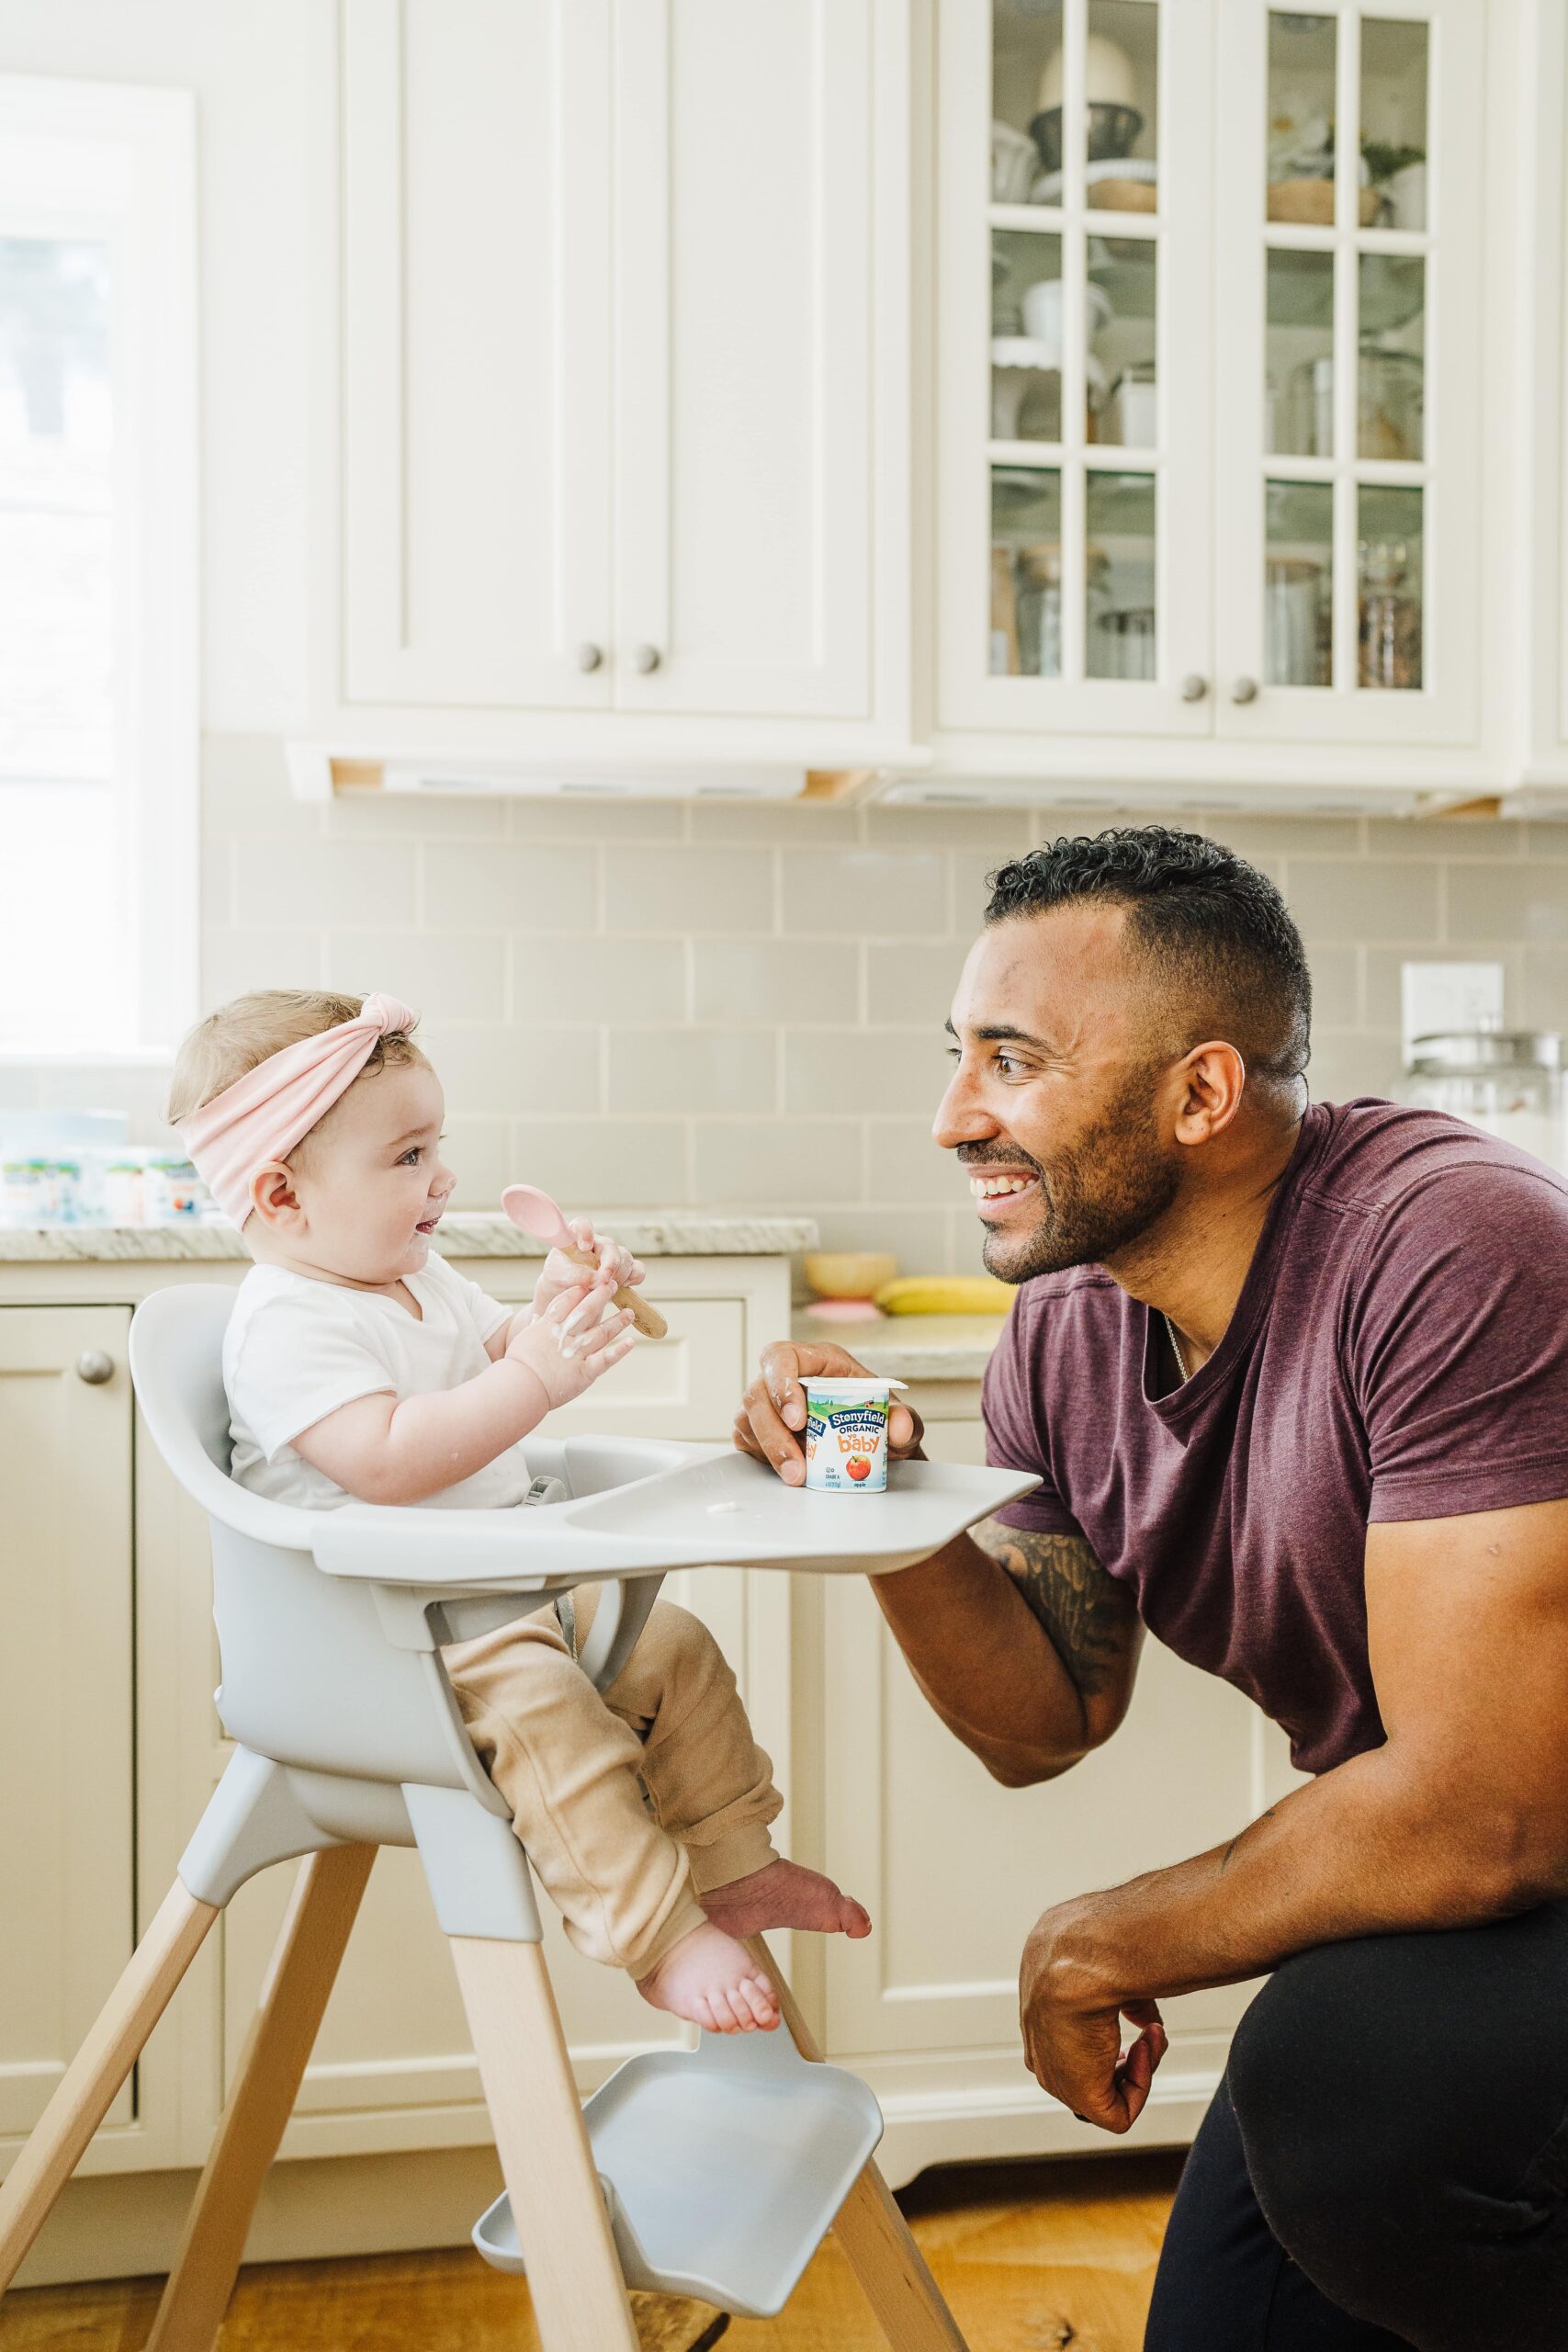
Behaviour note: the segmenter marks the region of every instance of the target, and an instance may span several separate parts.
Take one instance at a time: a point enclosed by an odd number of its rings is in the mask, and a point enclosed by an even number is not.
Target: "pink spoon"
[[[507,1186],[501,1196],[503,1212],[520,1229],[558,1250],[574,1263],[594,1270],[598,1264],[592,1252],[581,1249],[558,1203],[539,1188],[525,1184]],[[668,1322],[635,1288],[621,1286],[614,1295],[615,1306],[631,1310],[635,1328],[647,1338],[660,1339],[667,1335]]]

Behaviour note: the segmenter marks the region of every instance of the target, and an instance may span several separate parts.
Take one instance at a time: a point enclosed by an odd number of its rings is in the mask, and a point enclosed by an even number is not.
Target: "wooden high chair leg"
[[[225,2107],[144,2352],[210,2352],[231,2295],[256,2199],[287,2125],[375,1858],[375,1846],[352,1844],[308,1855],[299,1869]]]
[[[541,1946],[536,1943],[453,1937],[450,1942],[526,2273],[544,2352],[638,2352],[638,2341]]]
[[[0,2188],[0,2294],[4,2293],[220,1912],[197,1899],[176,1880]]]
[[[833,2231],[894,2352],[968,2352],[964,2339],[874,2158],[868,2161],[850,2191],[833,2224]],[[747,1944],[776,1988],[785,2025],[803,2057],[820,2064],[822,2054],[761,1936],[750,1939]]]

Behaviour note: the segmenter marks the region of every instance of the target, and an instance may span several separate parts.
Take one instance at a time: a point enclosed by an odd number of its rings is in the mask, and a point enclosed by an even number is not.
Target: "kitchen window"
[[[164,1057],[197,1011],[197,749],[194,107],[186,93],[0,76],[0,1060],[55,1063]]]

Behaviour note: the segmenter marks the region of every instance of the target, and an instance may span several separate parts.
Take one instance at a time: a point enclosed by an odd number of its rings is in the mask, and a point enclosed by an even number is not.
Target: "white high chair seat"
[[[209,1929],[240,1885],[271,1862],[307,1856],[147,2352],[197,2352],[216,2340],[260,2185],[282,2136],[378,1845],[416,1845],[459,1978],[507,2190],[475,2231],[481,2251],[503,2267],[525,2267],[547,2352],[637,2352],[626,2283],[703,2291],[736,2311],[776,2311],[831,2222],[891,2341],[911,2352],[961,2352],[962,2339],[874,2164],[881,2116],[857,2078],[822,2064],[780,1973],[755,1939],[786,2019],[781,2030],[634,2059],[595,2095],[591,2143],[545,1968],[531,1878],[506,1807],[470,1745],[439,1655],[441,1644],[493,1629],[588,1577],[606,1586],[581,1664],[602,1689],[621,1670],[668,1567],[712,1560],[858,1569],[909,1565],[1036,1482],[1005,1473],[905,1464],[886,1498],[800,1496],[727,1449],[589,1437],[529,1441],[530,1464],[569,1489],[565,1501],[506,1512],[289,1508],[232,1483],[221,1348],[234,1291],[177,1284],[145,1300],[131,1322],[131,1374],[152,1437],[181,1485],[209,1516],[222,1678],[217,1706],[237,1749],[180,1862],[175,1883],[0,2191],[0,2294],[8,2283]],[[716,2137],[682,2188],[677,2135],[699,2126]],[[750,2165],[731,2212],[715,2207],[721,2185]],[[599,2143],[611,2193],[602,2193],[593,2143]]]

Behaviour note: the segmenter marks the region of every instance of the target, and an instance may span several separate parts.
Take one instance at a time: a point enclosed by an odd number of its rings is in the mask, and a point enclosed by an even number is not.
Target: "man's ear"
[[[277,1231],[296,1231],[305,1216],[297,1193],[295,1173],[283,1161],[268,1163],[253,1174],[249,1184],[253,1212],[269,1227]]]
[[[1176,1141],[1194,1146],[1213,1140],[1230,1125],[1240,1108],[1247,1080],[1246,1063],[1237,1049],[1226,1041],[1207,1041],[1190,1051],[1179,1068],[1178,1078],[1182,1090],[1175,1129]]]

